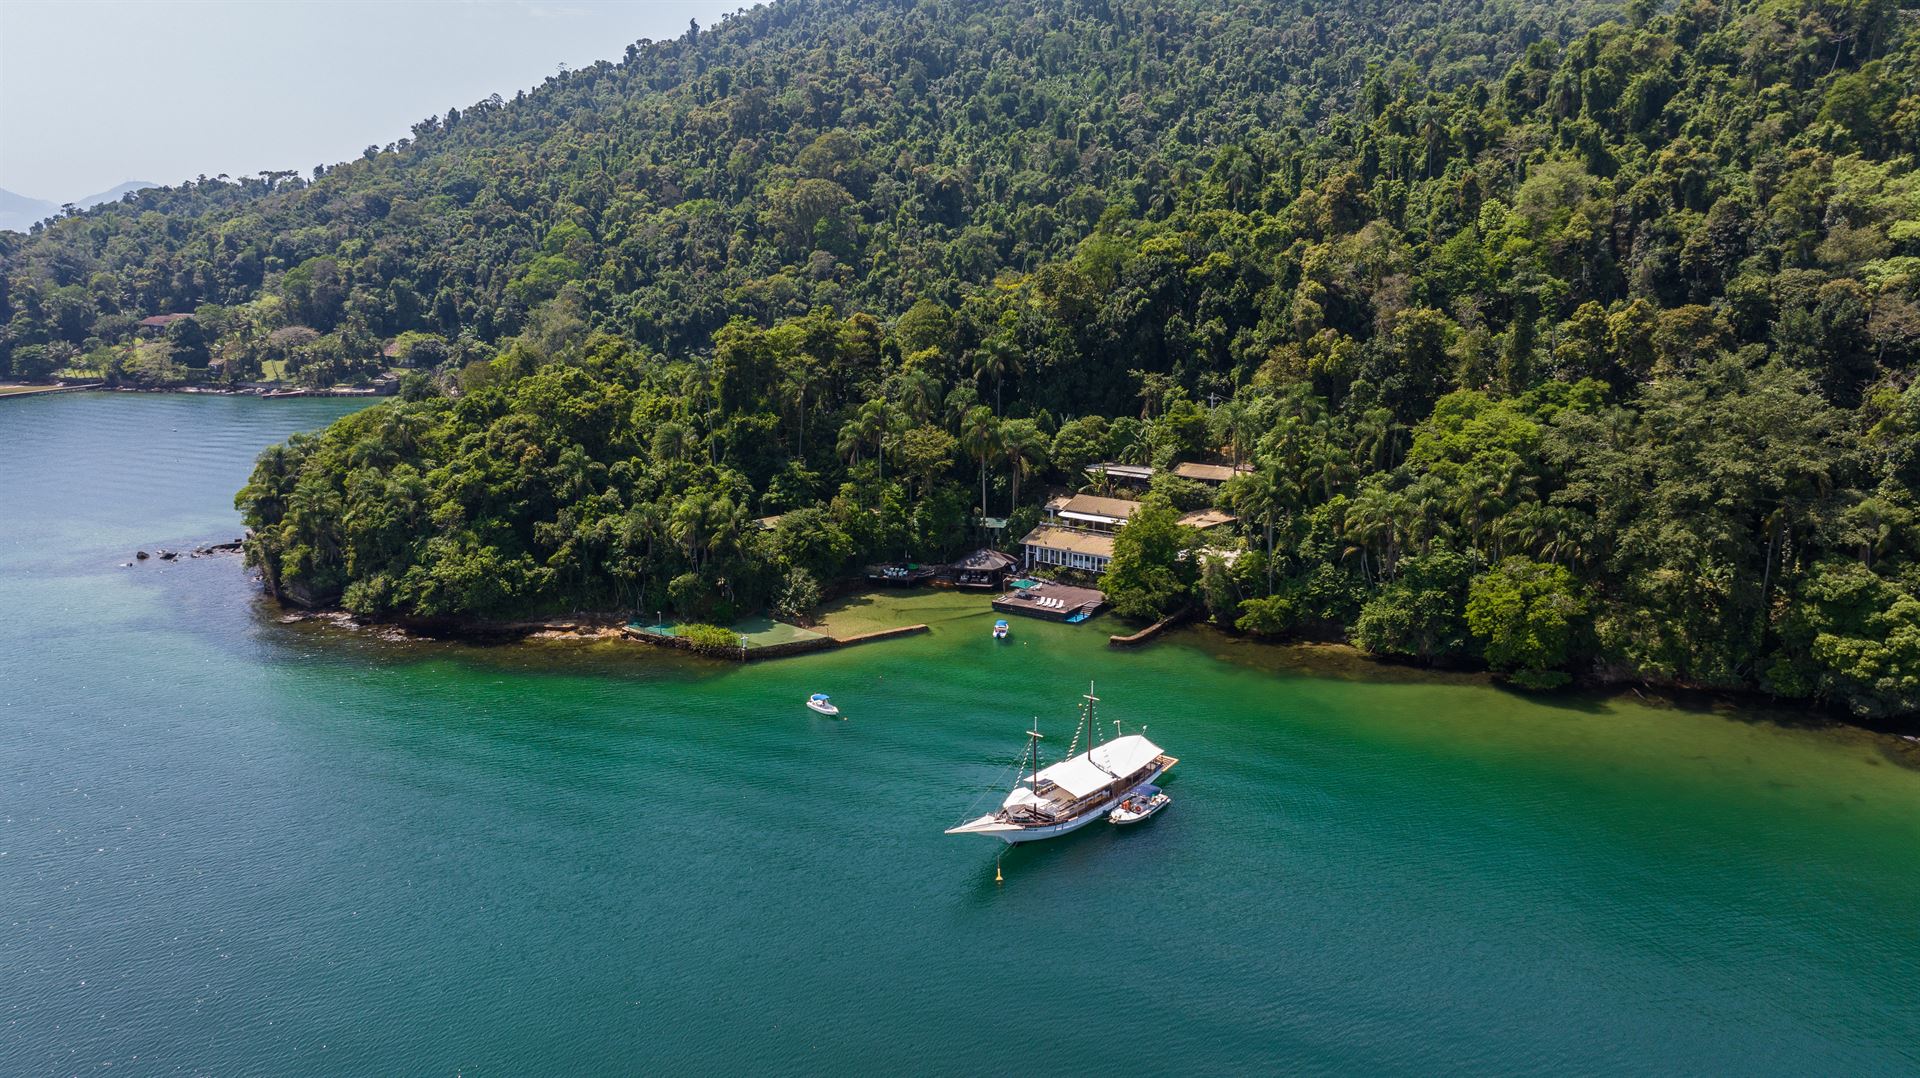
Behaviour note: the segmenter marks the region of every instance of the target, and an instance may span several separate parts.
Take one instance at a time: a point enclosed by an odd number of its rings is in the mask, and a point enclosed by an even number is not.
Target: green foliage
[[[738,650],[743,646],[741,636],[731,629],[710,624],[695,623],[676,627],[674,633],[677,638],[685,640],[696,648],[711,650]]]
[[[1898,637],[1920,565],[1920,172],[1920,34],[1890,6],[1745,0],[1712,5],[1271,1],[879,5],[822,0],[753,11],[416,127],[412,138],[315,176],[200,180],[64,217],[30,236],[0,234],[0,372],[29,376],[85,365],[120,383],[167,384],[187,377],[196,342],[140,336],[142,316],[191,311],[224,378],[277,374],[308,385],[361,377],[394,359],[435,376],[389,402],[265,456],[243,496],[255,562],[282,592],[408,617],[612,604],[710,617],[784,602],[798,573],[828,582],[866,558],[928,558],[977,545],[976,514],[1031,520],[1043,496],[1087,485],[1087,464],[1217,458],[1253,469],[1217,492],[1161,481],[1177,505],[1216,501],[1241,518],[1234,567],[1206,571],[1149,515],[1109,580],[1123,608],[1150,617],[1202,591],[1215,618],[1261,634],[1348,635],[1380,653],[1487,663],[1536,684],[1581,668],[1612,679],[1820,694],[1866,712],[1912,709]]]
[[[1191,601],[1198,574],[1197,560],[1194,556],[1197,539],[1192,530],[1179,524],[1179,511],[1161,499],[1148,499],[1114,538],[1114,553],[1102,585],[1115,611],[1125,616],[1153,620],[1172,614]]]
[[[1427,554],[1401,561],[1398,576],[1365,603],[1352,631],[1355,644],[1373,653],[1426,661],[1465,659],[1477,651],[1465,614],[1470,585],[1481,563],[1477,553],[1464,554],[1438,547]]]
[[[1298,613],[1292,596],[1283,592],[1247,600],[1240,606],[1241,614],[1234,624],[1240,631],[1263,636],[1281,636],[1293,632],[1298,626]]]
[[[1794,696],[1815,695],[1839,701],[1855,714],[1870,717],[1920,710],[1920,600],[1912,591],[1882,577],[1858,562],[1833,560],[1817,564],[1801,586],[1799,600],[1782,629],[1784,651],[1768,673],[1769,687]]]
[[[1466,626],[1482,641],[1488,664],[1524,688],[1553,688],[1568,682],[1568,675],[1561,669],[1569,656],[1587,606],[1576,581],[1564,567],[1538,563],[1522,557],[1509,557],[1471,582],[1465,607]]]

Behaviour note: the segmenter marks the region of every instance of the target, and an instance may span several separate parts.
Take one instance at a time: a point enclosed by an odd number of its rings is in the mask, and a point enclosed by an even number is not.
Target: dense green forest
[[[1344,637],[1379,656],[1489,667],[1528,687],[1581,678],[1768,691],[1880,715],[1920,711],[1920,178],[1920,51],[1915,13],[1887,0],[1701,0],[1676,6],[1398,0],[1076,0],[1042,4],[785,1],[416,125],[412,138],[342,165],[154,190],[0,240],[0,363],[26,377],[88,361],[131,381],[198,364],[240,380],[275,362],[316,382],[397,360],[412,366],[401,397],[267,452],[239,500],[254,530],[248,551],[275,587],[380,617],[443,618],[569,608],[665,608],[716,621],[758,607],[799,613],[863,558],[942,555],[978,542],[981,510],[1025,531],[1045,493],[1083,485],[1088,462],[1228,458],[1254,466],[1219,492],[1163,477],[1121,538],[1106,586],[1121,612],[1145,617],[1200,602],[1220,625],[1267,637]],[[1216,500],[1242,518],[1237,540],[1186,532],[1177,513]],[[141,343],[140,316],[196,314]]]

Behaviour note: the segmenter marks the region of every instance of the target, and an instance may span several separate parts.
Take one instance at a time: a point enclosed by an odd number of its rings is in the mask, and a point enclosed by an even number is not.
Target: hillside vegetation
[[[1221,624],[1264,636],[1346,636],[1378,655],[1487,665],[1527,686],[1583,675],[1825,698],[1867,715],[1920,710],[1920,390],[1912,386],[1920,348],[1920,97],[1913,14],[1883,0],[1610,5],[1272,2],[841,3],[794,0],[416,125],[415,138],[331,169],[147,191],[4,243],[1,357],[18,375],[122,353],[141,315],[196,311],[172,356],[238,378],[270,361],[323,381],[395,356],[420,369],[396,401],[269,451],[239,500],[255,530],[249,552],[275,586],[381,617],[457,617],[583,606],[666,607],[718,621],[743,608],[806,609],[823,582],[876,555],[936,556],[977,540],[971,517],[1011,515],[1017,537],[1045,489],[1082,485],[1086,463],[1223,457],[1255,466],[1217,496],[1243,519],[1238,557],[1208,555],[1175,518],[1215,493],[1165,479],[1125,537],[1108,583],[1121,610],[1148,616],[1197,598]]]

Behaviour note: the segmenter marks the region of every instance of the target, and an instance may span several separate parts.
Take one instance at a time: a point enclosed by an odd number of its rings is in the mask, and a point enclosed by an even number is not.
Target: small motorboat
[[[820,714],[837,718],[840,714],[838,707],[831,702],[829,696],[823,693],[815,693],[810,696],[806,702],[808,708]]]
[[[1108,815],[1109,822],[1118,825],[1132,824],[1148,819],[1171,803],[1170,797],[1153,784],[1143,784],[1130,791]]]
[[[1006,639],[1009,635],[1010,630],[1008,622],[1004,619],[996,620],[993,629],[993,637],[996,639]]]

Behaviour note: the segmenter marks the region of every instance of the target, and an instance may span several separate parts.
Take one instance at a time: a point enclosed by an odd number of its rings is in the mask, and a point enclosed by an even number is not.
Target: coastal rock
[[[150,559],[150,554],[144,550],[140,550],[135,555],[136,559],[142,561]]]

